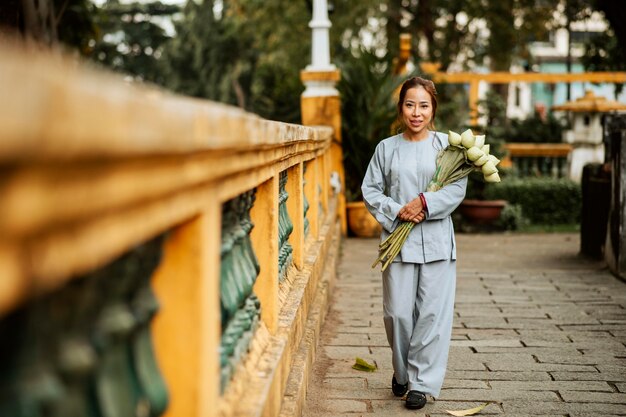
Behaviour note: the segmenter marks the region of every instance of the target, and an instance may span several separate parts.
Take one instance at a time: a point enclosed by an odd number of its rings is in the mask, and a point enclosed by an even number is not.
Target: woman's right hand
[[[406,221],[411,221],[417,224],[423,221],[425,217],[425,212],[423,211],[421,212],[415,216],[414,216],[411,218],[407,218]]]

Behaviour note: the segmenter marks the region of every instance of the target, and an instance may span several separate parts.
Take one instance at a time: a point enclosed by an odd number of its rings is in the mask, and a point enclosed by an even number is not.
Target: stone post
[[[338,203],[337,208],[343,234],[347,233],[346,211],[345,204],[345,184],[341,140],[341,106],[339,94],[335,86],[340,77],[340,71],[330,62],[329,31],[332,22],[328,19],[327,0],[313,0],[313,17],[309,25],[312,30],[312,50],[311,65],[301,72],[301,79],[306,88],[301,97],[302,125],[325,125],[333,128],[334,134],[330,151],[331,165],[330,170],[333,175],[338,175],[341,189],[338,195]],[[324,178],[323,181],[330,181],[330,178]]]
[[[626,175],[626,115],[615,115],[608,124],[608,131],[610,143],[611,183],[611,199],[605,249],[605,259],[611,271],[623,280],[626,280]]]

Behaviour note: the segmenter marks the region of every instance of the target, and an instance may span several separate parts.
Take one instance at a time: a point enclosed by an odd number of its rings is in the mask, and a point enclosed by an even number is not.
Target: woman
[[[427,403],[426,394],[438,397],[444,378],[452,329],[456,272],[456,249],[451,214],[464,198],[467,182],[464,178],[435,192],[425,191],[435,171],[438,152],[448,145],[447,135],[434,131],[434,122],[437,108],[436,91],[433,82],[416,76],[403,83],[398,102],[398,117],[403,127],[402,133],[383,140],[379,143],[370,162],[362,184],[363,197],[369,210],[383,227],[382,239],[386,238],[402,220],[416,223],[397,257],[383,273],[383,304],[385,329],[392,352],[393,369],[392,390],[395,396],[403,396],[407,391],[406,408],[420,409]]]

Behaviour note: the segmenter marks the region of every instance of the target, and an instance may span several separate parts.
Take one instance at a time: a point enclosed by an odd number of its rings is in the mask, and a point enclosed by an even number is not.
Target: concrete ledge
[[[321,281],[318,285],[316,297],[310,309],[304,336],[293,359],[281,407],[280,417],[286,417],[301,416],[305,402],[309,379],[319,340],[322,326],[325,320],[328,309],[329,296],[336,278],[336,265],[339,251],[340,233],[338,233],[340,226],[337,224],[337,232],[332,242]]]

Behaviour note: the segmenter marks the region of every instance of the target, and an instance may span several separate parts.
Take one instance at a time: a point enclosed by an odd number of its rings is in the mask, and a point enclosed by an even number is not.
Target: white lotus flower
[[[448,140],[449,144],[452,145],[456,145],[456,146],[460,145],[462,140],[460,135],[458,133],[451,131],[449,131]]]
[[[474,146],[479,147],[477,148],[482,148],[485,143],[485,135],[478,135],[476,136],[475,137],[475,142]]]
[[[487,176],[498,172],[497,168],[493,162],[489,160],[490,161],[485,162],[481,167],[483,174]]]
[[[468,129],[461,134],[462,144],[464,147],[468,149],[474,146],[475,140],[475,138],[471,130],[469,129]]]
[[[498,165],[500,162],[500,160],[496,157],[495,156],[490,154],[489,156],[489,160],[492,162],[493,162],[494,165]]]
[[[470,161],[475,161],[479,159],[480,157],[484,156],[484,154],[479,148],[475,147],[470,147],[467,151],[467,156]]]
[[[484,178],[485,182],[492,183],[497,183],[501,181],[498,172],[496,172],[490,175],[485,175]]]
[[[475,161],[474,160],[474,165],[478,167],[482,166],[483,165],[488,161],[489,161],[489,155],[485,154],[483,154],[480,158]]]

